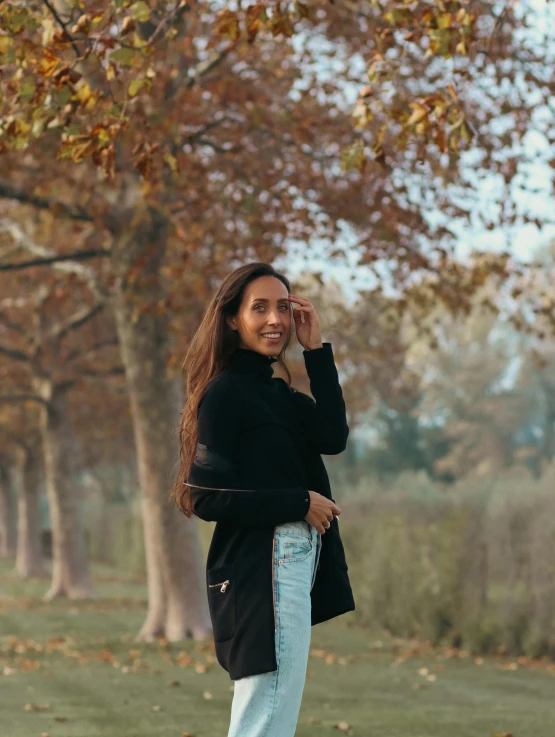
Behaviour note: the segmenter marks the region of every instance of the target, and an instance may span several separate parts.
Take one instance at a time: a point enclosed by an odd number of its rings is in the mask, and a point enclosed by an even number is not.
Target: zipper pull
[[[229,580],[225,580],[227,581],[224,581],[220,590],[221,593],[225,593],[226,590],[229,583]]]

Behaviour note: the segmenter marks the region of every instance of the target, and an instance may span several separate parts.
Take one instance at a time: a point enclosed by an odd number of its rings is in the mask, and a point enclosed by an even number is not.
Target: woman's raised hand
[[[289,301],[299,306],[293,307],[293,315],[297,338],[302,347],[306,350],[310,350],[322,347],[322,338],[318,315],[315,309],[308,299],[299,295],[288,294]]]
[[[305,517],[305,521],[317,529],[320,534],[324,534],[329,527],[334,517],[340,515],[341,511],[336,504],[322,495],[315,491],[309,490],[310,500],[310,506],[309,511]]]

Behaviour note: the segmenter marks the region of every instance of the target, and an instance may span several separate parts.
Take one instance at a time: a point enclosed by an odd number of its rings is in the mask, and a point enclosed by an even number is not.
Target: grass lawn
[[[48,589],[48,581],[20,582],[12,576],[10,564],[0,563],[0,737],[183,737],[226,737],[233,683],[215,660],[212,642],[138,643],[132,641],[144,618],[146,589],[144,582],[131,580],[101,566],[93,566],[93,577],[101,598],[95,601],[42,603],[40,596]],[[313,628],[307,679],[296,737],[347,735],[358,737],[546,737],[555,737],[555,668],[549,664],[500,658],[477,659],[454,651],[437,650],[354,628],[348,615]]]

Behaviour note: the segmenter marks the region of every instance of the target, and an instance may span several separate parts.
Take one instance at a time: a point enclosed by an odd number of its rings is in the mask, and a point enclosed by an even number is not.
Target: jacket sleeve
[[[198,413],[198,440],[196,456],[189,473],[187,483],[191,488],[191,498],[196,516],[207,521],[221,521],[243,526],[266,527],[304,519],[310,508],[310,496],[307,490],[301,487],[272,489],[252,489],[245,485],[237,474],[233,461],[241,427],[241,414],[242,404],[240,394],[224,382],[218,382],[206,390],[201,400]]]
[[[331,455],[340,453],[345,450],[349,429],[347,422],[345,405],[334,359],[331,343],[323,343],[323,347],[303,351],[306,369],[310,382],[310,389],[314,399],[303,393],[292,389],[292,394],[296,412],[310,443],[318,453]]]

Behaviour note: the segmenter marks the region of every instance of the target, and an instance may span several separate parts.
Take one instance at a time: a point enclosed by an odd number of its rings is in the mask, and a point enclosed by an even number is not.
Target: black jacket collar
[[[266,356],[253,350],[244,348],[238,348],[230,355],[230,365],[233,370],[252,375],[264,379],[271,379],[273,375],[273,371],[272,364],[276,362],[278,358]]]

